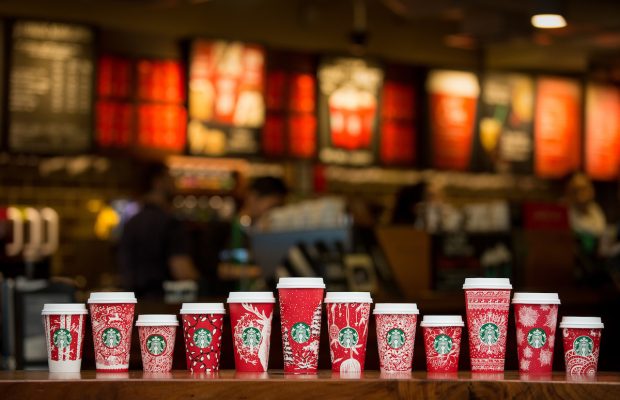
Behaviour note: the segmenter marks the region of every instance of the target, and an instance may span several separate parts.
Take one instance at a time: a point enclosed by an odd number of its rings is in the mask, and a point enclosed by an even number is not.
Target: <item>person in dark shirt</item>
[[[142,190],[142,209],[128,221],[123,230],[119,247],[119,254],[122,278],[125,288],[134,291],[138,297],[161,297],[163,293],[162,283],[166,280],[198,280],[199,274],[191,259],[187,234],[181,222],[170,212],[172,199],[175,191],[174,183],[166,166],[158,163],[147,166],[142,182],[144,186]]]

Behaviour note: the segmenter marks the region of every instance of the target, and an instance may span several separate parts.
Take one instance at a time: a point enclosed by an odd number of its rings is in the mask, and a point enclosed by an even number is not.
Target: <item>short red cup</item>
[[[330,354],[333,372],[337,372],[345,376],[354,376],[361,373],[364,369],[368,331],[368,325],[372,300],[369,292],[327,292],[324,302],[326,306],[330,348]]]
[[[42,311],[43,321],[45,329],[47,351],[48,353],[48,364],[50,373],[79,373],[81,368],[82,355],[86,320],[88,312],[84,304],[77,303],[75,304],[45,304]]]
[[[554,346],[556,334],[557,316],[560,301],[557,293],[541,293],[515,292],[512,301],[514,309],[516,328],[517,347],[520,373],[525,374],[548,374],[552,372]]]
[[[268,367],[272,321],[275,298],[272,292],[231,292],[227,300],[229,304],[235,363],[235,370],[240,373],[259,373],[266,372]]]
[[[375,316],[380,369],[382,373],[393,372],[410,372],[412,367],[417,319],[419,312],[416,304],[412,303],[377,303],[373,311]]]
[[[178,322],[176,315],[162,314],[152,314],[148,315],[139,315],[135,325],[138,327],[143,368],[144,372],[155,373],[165,373],[172,370],[173,357],[176,333]]]
[[[188,370],[194,373],[214,372],[218,371],[220,362],[223,321],[225,311],[223,303],[183,303],[180,312],[182,317],[184,341],[186,350],[186,363]]]
[[[567,375],[595,375],[597,371],[598,361],[600,349],[600,342],[602,331],[604,327],[600,317],[573,317],[565,316],[559,326],[562,330],[566,369]]]
[[[461,315],[425,315],[420,325],[423,330],[427,369],[428,373],[451,373],[458,372],[458,366],[461,344],[461,337],[464,324]]]

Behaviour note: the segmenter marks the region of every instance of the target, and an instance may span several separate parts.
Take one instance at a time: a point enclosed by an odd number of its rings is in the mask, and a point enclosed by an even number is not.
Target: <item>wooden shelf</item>
[[[170,399],[211,398],[220,400],[237,398],[278,399],[347,399],[356,398],[371,399],[396,398],[459,399],[467,398],[486,399],[510,398],[529,399],[581,399],[618,399],[620,394],[620,373],[600,373],[595,377],[567,377],[563,372],[542,378],[525,378],[512,371],[497,375],[477,375],[467,372],[446,376],[433,377],[424,372],[392,376],[385,376],[376,371],[366,371],[361,378],[344,378],[333,375],[331,371],[321,371],[315,375],[285,375],[280,370],[263,374],[245,375],[226,370],[214,375],[192,374],[186,371],[174,371],[168,374],[147,374],[137,371],[121,374],[99,373],[84,371],[76,377],[49,374],[45,371],[30,372],[24,371],[9,372],[0,370],[0,391],[4,400],[21,399],[61,399],[65,400],[95,398],[132,399]]]

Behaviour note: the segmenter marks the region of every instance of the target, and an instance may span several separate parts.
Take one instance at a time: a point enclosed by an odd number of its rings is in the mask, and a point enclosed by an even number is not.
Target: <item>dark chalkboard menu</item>
[[[9,110],[8,117],[9,146],[11,150],[20,152],[54,154],[73,153],[87,150],[91,144],[92,116],[92,99],[94,64],[94,35],[92,30],[83,26],[50,22],[26,21],[16,21],[13,26],[10,45],[11,59],[9,74]]]

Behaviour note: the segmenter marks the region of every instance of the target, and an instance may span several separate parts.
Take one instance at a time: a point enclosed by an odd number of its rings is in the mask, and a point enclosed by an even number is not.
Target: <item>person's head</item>
[[[568,201],[572,206],[581,207],[585,206],[594,201],[595,197],[595,193],[593,185],[588,176],[582,173],[576,173],[571,178],[568,183],[566,190],[566,194]]]
[[[148,164],[144,168],[140,183],[140,194],[143,199],[152,201],[165,202],[167,203],[171,201],[175,192],[175,186],[174,181],[170,174],[167,166],[160,162],[153,162]]]
[[[271,176],[257,177],[251,182],[247,190],[242,211],[254,221],[257,220],[265,213],[273,208],[283,205],[288,191],[285,182],[280,178]]]
[[[417,210],[419,205],[425,200],[426,188],[426,183],[420,182],[413,185],[405,186],[399,190],[396,197],[396,201],[392,217],[392,223],[397,224],[411,224],[415,223],[417,216]]]

